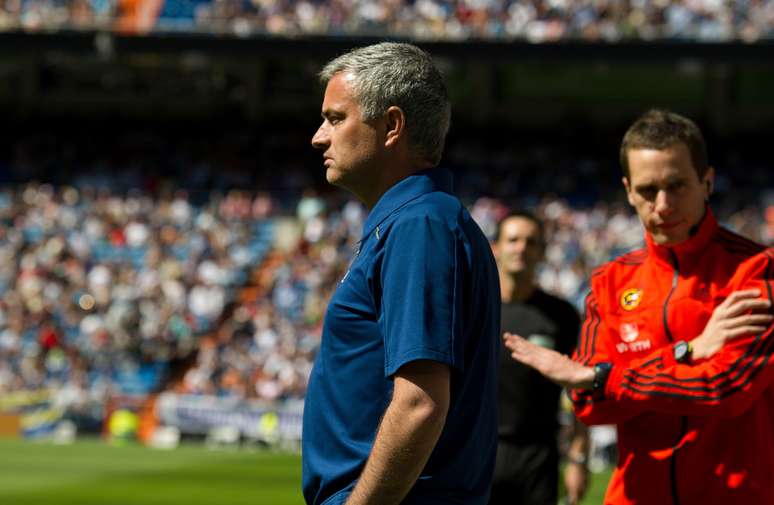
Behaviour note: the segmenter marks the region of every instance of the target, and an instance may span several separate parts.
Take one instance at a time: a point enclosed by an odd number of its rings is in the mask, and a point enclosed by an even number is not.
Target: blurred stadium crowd
[[[404,36],[419,39],[513,39],[541,42],[568,40],[606,41],[643,40],[741,41],[748,42],[774,38],[774,0],[381,0],[297,0],[0,0],[0,30],[112,29],[130,33],[183,31],[229,33],[238,35],[267,34],[383,35]]]
[[[178,185],[226,173],[216,164],[197,163],[199,179],[189,167],[172,185],[159,184],[140,164],[133,169],[100,161],[102,170],[63,171],[64,185],[50,171],[52,183],[23,181],[22,174],[40,175],[46,149],[36,149],[39,158],[28,158],[21,142],[3,170],[10,175],[0,187],[0,392],[47,387],[57,391],[58,406],[76,413],[115,394],[146,393],[163,388],[177,392],[249,399],[280,400],[302,398],[319,339],[326,302],[346,269],[359,240],[366,209],[336,191],[322,192],[311,181],[323,188],[322,170],[312,165],[304,177],[300,171],[293,189],[271,192],[245,176],[243,189],[217,189],[206,193]],[[591,269],[614,256],[641,244],[642,228],[623,202],[617,175],[603,176],[605,163],[570,154],[554,145],[496,150],[454,142],[445,161],[458,174],[457,185],[479,224],[489,236],[511,207],[530,207],[545,221],[548,238],[547,261],[540,275],[541,285],[581,306]],[[744,175],[751,191],[726,176],[719,178],[717,208],[725,223],[760,242],[774,244],[774,194],[767,167],[732,154],[719,172]],[[276,169],[274,178],[292,179],[293,169]]]

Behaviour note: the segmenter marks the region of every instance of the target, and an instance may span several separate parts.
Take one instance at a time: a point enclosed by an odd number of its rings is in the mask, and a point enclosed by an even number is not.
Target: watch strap
[[[608,362],[594,364],[594,377],[592,389],[593,399],[598,400],[603,399],[608,378],[612,369],[612,364]]]

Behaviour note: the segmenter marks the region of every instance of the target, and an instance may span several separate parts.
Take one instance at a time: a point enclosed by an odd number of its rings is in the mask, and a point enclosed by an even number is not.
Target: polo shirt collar
[[[707,205],[704,217],[701,220],[695,233],[688,240],[672,246],[667,246],[656,244],[649,233],[646,233],[646,242],[648,251],[660,260],[673,268],[673,254],[676,256],[681,267],[688,263],[692,263],[694,258],[698,257],[706,248],[711,241],[714,234],[718,228],[718,223],[710,207]]]
[[[449,170],[441,168],[434,168],[415,173],[401,180],[386,191],[379,199],[367,217],[363,229],[363,239],[371,234],[375,228],[393,213],[413,200],[425,194],[437,191],[451,193],[453,188],[453,179],[452,174]]]

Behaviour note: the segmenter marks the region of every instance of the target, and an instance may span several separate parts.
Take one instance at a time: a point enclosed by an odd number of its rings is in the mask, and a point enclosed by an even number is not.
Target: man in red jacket
[[[769,505],[774,503],[774,339],[772,308],[774,301],[774,249],[767,249],[720,227],[707,204],[715,171],[707,164],[706,147],[700,131],[692,121],[673,113],[655,110],[642,115],[628,130],[621,145],[624,188],[646,231],[646,247],[618,258],[593,272],[584,323],[573,360],[507,333],[504,338],[515,359],[531,366],[559,384],[571,389],[577,416],[587,424],[616,424],[618,435],[619,459],[605,498],[605,504],[744,505]]]

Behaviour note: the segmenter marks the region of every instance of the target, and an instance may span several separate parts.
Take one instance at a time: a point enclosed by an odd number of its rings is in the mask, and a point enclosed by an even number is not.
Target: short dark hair
[[[623,138],[620,149],[620,161],[624,176],[628,180],[630,176],[628,161],[628,151],[634,149],[666,149],[678,143],[682,143],[688,148],[693,166],[699,179],[703,178],[709,168],[705,140],[699,128],[692,120],[670,111],[661,109],[651,109],[639,117],[629,128]]]
[[[499,221],[493,238],[493,242],[496,243],[499,241],[503,225],[506,221],[512,218],[520,218],[528,220],[535,224],[539,231],[540,241],[543,246],[546,242],[544,223],[532,212],[525,209],[515,209]]]

